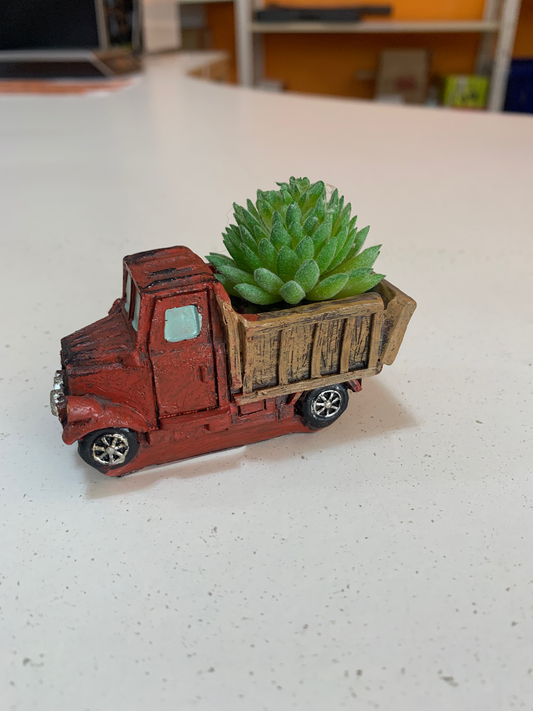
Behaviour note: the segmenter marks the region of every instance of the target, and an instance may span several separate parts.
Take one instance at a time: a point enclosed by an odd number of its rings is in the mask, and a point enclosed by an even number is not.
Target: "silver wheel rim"
[[[114,466],[124,463],[130,448],[129,443],[125,435],[118,433],[111,433],[102,435],[96,439],[92,446],[92,455],[94,460],[101,465]]]
[[[329,390],[325,390],[318,394],[312,403],[311,408],[314,415],[323,419],[329,419],[338,415],[342,407],[342,400],[341,395],[337,390],[331,389]]]

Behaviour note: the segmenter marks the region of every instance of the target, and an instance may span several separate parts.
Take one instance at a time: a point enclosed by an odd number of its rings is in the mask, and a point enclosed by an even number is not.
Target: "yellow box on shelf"
[[[487,102],[489,81],[487,77],[475,75],[448,75],[443,78],[442,102],[444,106],[459,108],[480,109],[485,109]]]

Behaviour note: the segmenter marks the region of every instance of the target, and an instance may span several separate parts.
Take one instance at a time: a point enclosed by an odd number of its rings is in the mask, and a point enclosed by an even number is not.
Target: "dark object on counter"
[[[141,62],[137,54],[128,50],[117,49],[105,51],[79,50],[64,50],[10,51],[0,52],[0,80],[39,80],[68,79],[95,79],[106,78],[139,72],[141,68]]]
[[[141,47],[140,24],[140,0],[0,0],[0,79],[21,80],[107,77],[140,71],[139,55]]]
[[[279,5],[272,3],[263,10],[255,12],[256,21],[265,22],[360,22],[364,15],[370,15],[389,16],[393,10],[391,5],[376,6],[359,5],[348,7],[295,7]]]
[[[507,92],[504,110],[510,112],[533,113],[533,59],[512,59],[507,88]]]

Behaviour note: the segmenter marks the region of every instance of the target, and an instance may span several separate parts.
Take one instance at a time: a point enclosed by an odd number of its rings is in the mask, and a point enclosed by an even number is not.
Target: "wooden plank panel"
[[[239,324],[237,316],[232,307],[216,295],[217,304],[222,317],[226,339],[226,348],[229,366],[231,385],[232,389],[236,390],[242,388],[242,373],[241,348],[239,334]]]
[[[253,375],[252,390],[265,387],[271,387],[278,384],[278,362],[280,350],[280,331],[274,328],[267,332],[259,333],[253,331],[247,333],[247,339],[251,339],[253,343]]]
[[[318,322],[315,327],[313,338],[311,362],[311,379],[320,377],[321,373],[320,370],[321,367],[322,353],[325,337],[325,328],[323,322]]]
[[[401,345],[409,321],[416,308],[416,301],[385,280],[378,286],[379,292],[386,303],[385,317],[382,340],[382,351],[380,355],[380,361],[382,364],[391,365],[394,361]]]
[[[278,360],[278,385],[287,385],[289,373],[289,364],[291,349],[295,347],[299,347],[301,344],[294,340],[293,337],[292,328],[281,329],[279,333],[280,340]]]
[[[383,322],[383,313],[377,313],[373,315],[372,322],[368,358],[368,367],[371,368],[375,367],[377,363],[379,352],[379,348],[381,341]]]
[[[248,333],[245,333],[244,344],[244,366],[243,389],[243,393],[250,393],[253,387],[254,349],[252,335]]]
[[[343,318],[353,314],[360,315],[370,314],[383,309],[383,302],[380,295],[374,292],[335,301],[321,302],[293,308],[282,311],[258,314],[257,320],[249,320],[241,316],[246,325],[246,329],[257,331],[268,330],[274,327],[279,328],[314,323],[318,321]]]
[[[369,377],[375,375],[380,372],[381,367],[358,370],[350,373],[348,378],[347,374],[339,373],[330,376],[326,376],[269,388],[258,390],[254,392],[235,396],[237,404],[252,402],[259,399],[276,397],[297,392],[309,391],[315,388],[345,382],[349,379],[359,379]]]
[[[355,323],[356,317],[354,315],[347,317],[344,323],[344,328],[340,358],[339,369],[340,373],[345,373],[349,370],[350,354],[355,328]]]
[[[356,316],[349,358],[349,371],[367,367],[368,355],[368,349],[370,334],[371,316]]]
[[[323,322],[324,336],[324,340],[321,355],[321,360],[320,371],[321,375],[331,375],[339,372],[340,353],[342,342],[344,319],[336,319]]]
[[[306,380],[310,378],[310,367],[314,329],[314,324],[307,324],[294,327],[291,335],[292,341],[289,345],[288,382],[296,382],[302,380]],[[299,346],[295,347],[296,343]]]

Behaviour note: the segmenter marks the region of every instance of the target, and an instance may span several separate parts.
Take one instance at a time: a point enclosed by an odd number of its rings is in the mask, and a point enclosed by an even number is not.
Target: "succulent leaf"
[[[347,274],[337,274],[325,278],[318,283],[307,295],[310,300],[317,301],[327,300],[333,298],[345,285],[348,279]]]
[[[235,285],[235,290],[239,296],[252,303],[260,305],[267,305],[278,302],[282,300],[280,296],[275,296],[269,293],[257,286],[251,285],[247,283],[243,283]]]
[[[314,208],[317,203],[318,199],[325,194],[325,186],[322,180],[317,182],[311,186],[308,191],[307,202],[306,206],[307,210]]]
[[[256,241],[250,232],[245,226],[240,226],[240,232],[243,245],[247,245],[252,251],[257,252],[257,243]]]
[[[300,302],[305,296],[305,291],[296,281],[292,280],[283,284],[282,288],[280,290],[280,294],[287,303],[292,304],[296,304]]]
[[[314,211],[315,216],[319,219],[320,223],[324,220],[326,213],[326,202],[325,191],[318,199],[315,206]]]
[[[302,225],[298,222],[292,221],[288,226],[288,230],[292,240],[292,247],[295,248],[302,239],[304,235],[303,234],[303,229]]]
[[[219,272],[233,281],[237,284],[242,282],[243,283],[254,284],[254,280],[253,275],[243,270],[226,264],[227,265],[219,265],[217,268]]]
[[[210,253],[208,256],[210,263],[217,268],[224,265],[234,267],[238,266],[233,259],[224,255],[219,254],[215,253]]]
[[[365,275],[361,275],[357,276],[352,273],[342,290],[338,293],[337,298],[341,298],[361,294],[373,288],[383,279],[385,275],[373,273],[371,270],[365,270],[369,272]],[[354,271],[363,271],[362,269]]]
[[[284,282],[292,280],[300,265],[300,261],[297,255],[293,250],[286,246],[283,246],[278,253],[277,264],[277,273]]]
[[[316,250],[320,249],[327,240],[331,237],[332,225],[332,218],[331,214],[328,214],[325,219],[315,232],[313,235],[313,239],[315,246]]]
[[[256,253],[256,252],[249,248],[248,245],[243,243],[242,246],[243,251],[249,270],[254,270],[263,267],[263,263],[259,256]],[[256,246],[256,250],[258,249]]]
[[[295,274],[294,279],[301,287],[304,291],[304,294],[310,291],[318,282],[320,275],[320,270],[317,263],[314,259],[309,259],[304,261]]]
[[[305,261],[314,257],[315,249],[313,241],[311,237],[305,235],[298,244],[294,250],[298,257],[301,263]]]
[[[337,247],[337,253],[329,268],[330,272],[340,265],[344,265],[342,264],[350,252],[353,244],[354,238],[353,234],[346,242],[339,252],[339,247]]]
[[[292,246],[292,240],[291,236],[287,231],[284,226],[281,216],[280,217],[281,221],[275,221],[271,233],[271,242],[274,247],[279,251],[283,246],[290,247]]]
[[[335,256],[337,247],[337,238],[334,237],[327,242],[322,248],[316,258],[316,260],[322,274],[326,271]]]
[[[349,260],[345,260],[340,268],[344,273],[357,269],[367,267],[372,267],[380,253],[381,245],[376,245],[365,250]]]
[[[289,226],[293,223],[301,224],[302,216],[301,210],[297,203],[295,202],[289,205],[287,210],[285,219],[288,226]]]
[[[277,295],[284,283],[282,279],[274,273],[263,267],[255,270],[254,277],[257,284],[264,290],[273,295]]]
[[[369,232],[370,227],[367,226],[357,231],[355,239],[353,246],[353,251],[357,254],[362,248],[366,240],[366,238]]]
[[[215,276],[232,296],[238,296],[253,303],[264,306],[282,301],[295,305],[303,300],[318,301],[360,294],[372,288],[381,281],[383,275],[373,273],[372,267],[379,254],[380,246],[371,247],[361,251],[370,228],[356,229],[356,216],[351,216],[351,207],[335,189],[328,198],[323,181],[312,183],[306,178],[296,178],[292,176],[288,182],[277,183],[278,190],[257,191],[257,201],[247,200],[245,208],[234,203],[234,223],[227,227],[223,236],[223,242],[230,256],[211,253],[207,258],[216,270]]]
[[[233,296],[237,296],[239,295],[235,288],[235,282],[227,277],[221,274],[215,274],[215,278],[222,284],[229,295]]]
[[[251,216],[255,218],[255,219],[260,225],[261,219],[261,218],[253,202],[249,199],[247,199],[247,209]]]
[[[257,204],[257,208],[260,215],[263,221],[267,227],[271,224],[271,221],[274,210],[272,206],[268,201],[264,199],[258,199]]]
[[[227,235],[223,240],[225,246],[238,267],[245,270],[247,266],[243,251],[233,238]],[[216,267],[217,265],[212,261],[211,256],[207,259]]]
[[[269,240],[267,238],[260,240],[258,247],[258,252],[264,266],[269,270],[275,273],[277,266],[277,252],[275,248]]]
[[[319,224],[318,218],[314,215],[310,215],[305,221],[303,225],[303,231],[305,235],[312,236]]]

